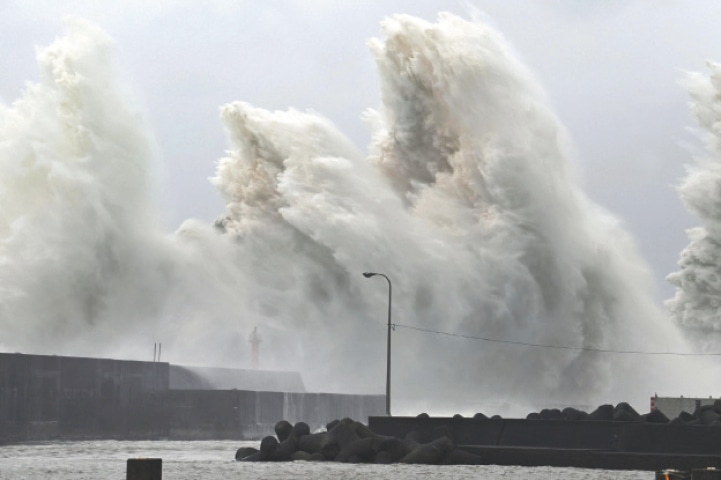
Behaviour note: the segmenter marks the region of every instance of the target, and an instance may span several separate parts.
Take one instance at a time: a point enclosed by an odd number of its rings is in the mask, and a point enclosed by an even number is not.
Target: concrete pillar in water
[[[126,476],[126,480],[162,480],[162,458],[136,458],[127,460]]]

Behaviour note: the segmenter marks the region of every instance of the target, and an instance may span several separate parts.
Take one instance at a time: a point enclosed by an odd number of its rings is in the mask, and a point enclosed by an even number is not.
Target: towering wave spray
[[[151,216],[148,171],[154,160],[153,145],[112,69],[112,42],[94,27],[76,22],[69,35],[38,55],[43,79],[0,116],[0,296],[1,346],[11,350],[80,354],[138,354],[159,339],[172,362],[249,366],[245,337],[257,324],[264,338],[262,361],[265,368],[300,369],[310,390],[381,392],[384,381],[386,284],[360,277],[365,270],[381,271],[393,279],[393,320],[401,326],[527,343],[607,349],[678,349],[675,332],[649,298],[650,276],[617,221],[582,195],[568,167],[564,130],[549,109],[544,94],[497,33],[487,27],[443,13],[435,24],[402,15],[383,21],[383,37],[369,42],[381,77],[383,106],[366,114],[374,136],[368,158],[330,123],[316,114],[295,111],[271,112],[236,101],[220,110],[231,146],[212,180],[230,203],[212,227],[188,220],[173,236],[161,233]],[[586,403],[644,397],[659,386],[658,365],[591,351],[541,348],[477,341],[400,328],[394,332],[394,405],[472,409],[509,399],[527,405],[553,401]]]
[[[676,296],[667,303],[675,320],[689,337],[704,351],[718,352],[721,345],[721,320],[718,315],[721,304],[721,132],[718,125],[721,118],[721,65],[709,62],[710,75],[692,74],[686,78],[686,87],[693,100],[691,109],[699,125],[707,147],[706,155],[696,158],[696,163],[678,189],[681,199],[689,210],[700,218],[702,226],[688,230],[690,243],[681,253],[679,263],[680,270],[669,275],[668,280],[677,287]]]
[[[222,243],[201,255],[195,248],[204,232],[180,233],[173,237],[160,233],[151,204],[152,165],[156,150],[115,64],[115,48],[111,39],[98,28],[80,20],[69,20],[69,35],[38,53],[40,83],[28,85],[22,98],[9,107],[0,107],[0,298],[0,322],[3,332],[0,345],[6,351],[84,355],[123,355],[148,357],[149,345],[160,339],[188,347],[194,338],[204,338],[210,329],[198,329],[202,311],[210,318],[216,310],[216,292],[225,290],[216,284],[226,268],[217,258],[212,269],[206,265],[213,255],[223,255]]]
[[[155,309],[155,302],[134,298],[145,287],[158,282],[141,274],[145,246],[152,246],[152,217],[147,213],[148,193],[148,169],[152,146],[145,133],[136,126],[137,114],[127,107],[112,61],[112,41],[95,27],[75,20],[71,34],[38,54],[41,79],[39,84],[28,85],[23,98],[0,111],[0,279],[0,317],[4,334],[1,342],[6,349],[42,350],[65,344],[70,352],[78,342],[85,343],[98,339],[92,329],[113,331],[123,328],[116,315],[125,307]],[[144,254],[151,258],[157,253],[151,248]]]

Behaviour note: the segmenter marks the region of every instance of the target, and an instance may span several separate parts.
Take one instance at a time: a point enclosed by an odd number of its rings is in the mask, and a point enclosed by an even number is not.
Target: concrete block
[[[162,480],[162,458],[136,458],[127,460],[126,476],[126,480]]]

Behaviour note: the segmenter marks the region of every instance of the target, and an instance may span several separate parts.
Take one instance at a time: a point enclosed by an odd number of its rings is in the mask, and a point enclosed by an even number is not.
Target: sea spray
[[[72,33],[38,54],[41,83],[28,85],[22,98],[3,110],[0,119],[0,227],[2,263],[2,307],[0,311],[4,333],[2,342],[6,348],[54,352],[58,343],[65,344],[67,353],[99,339],[91,328],[104,329],[103,319],[123,302],[135,303],[134,310],[146,308],[148,314],[156,313],[152,302],[137,302],[132,298],[143,289],[143,280],[136,270],[143,262],[143,245],[148,239],[152,216],[148,208],[148,161],[152,146],[147,134],[138,126],[137,112],[127,106],[127,98],[118,84],[111,39],[94,26],[75,19],[70,26]]]
[[[721,133],[719,129],[720,109],[719,93],[721,89],[721,65],[709,61],[710,75],[689,74],[684,83],[692,99],[691,110],[701,129],[699,133],[706,145],[706,153],[696,158],[686,177],[678,188],[679,195],[686,207],[700,219],[702,226],[688,230],[690,244],[680,253],[679,266],[680,270],[669,275],[667,280],[677,287],[676,294],[667,304],[676,323],[681,326],[684,333],[704,352],[718,353],[721,346],[721,323],[718,316],[721,301],[721,198],[719,194],[721,182]]]
[[[214,248],[200,256],[195,248],[201,238],[206,249],[209,236],[201,229],[172,236],[160,232],[152,203],[152,165],[156,160],[154,144],[117,66],[114,42],[98,28],[78,19],[68,21],[68,35],[38,53],[40,82],[28,85],[22,98],[0,111],[0,271],[0,322],[4,328],[0,343],[4,350],[53,354],[113,356],[151,360],[152,343],[164,341],[167,355],[179,337],[184,348],[207,335],[218,336],[212,328],[197,326],[202,311],[204,321],[212,318],[217,301],[216,292],[228,293],[216,284],[225,264],[212,256],[222,254],[225,241],[213,233]],[[216,262],[212,269],[205,268],[208,260]],[[228,304],[222,304],[223,313],[229,310]]]
[[[573,349],[526,347],[517,343],[610,350],[672,350],[684,347],[651,298],[649,273],[617,220],[583,196],[569,167],[564,130],[551,112],[541,88],[513,56],[497,31],[444,13],[435,24],[402,15],[384,21],[382,38],[370,42],[381,80],[383,106],[366,114],[375,131],[368,158],[327,120],[312,112],[268,111],[237,101],[220,109],[230,146],[212,181],[229,203],[213,226],[189,219],[173,235],[162,232],[155,223],[147,172],[156,160],[151,140],[122,84],[112,78],[112,44],[102,32],[82,23],[38,57],[42,69],[49,72],[17,102],[2,110],[0,132],[2,197],[0,311],[3,349],[26,352],[95,355],[149,358],[153,342],[162,341],[164,359],[177,363],[250,367],[248,335],[257,325],[262,337],[260,367],[300,370],[309,390],[379,393],[384,389],[387,284],[360,276],[363,271],[381,271],[393,281],[393,411],[420,409],[469,412],[508,403],[521,412],[529,406],[644,399],[663,384],[677,381],[675,370],[659,357],[630,362],[626,356]],[[470,337],[511,341],[517,344],[483,341]]]
[[[371,161],[386,177],[381,181],[354,155],[343,154],[337,134],[319,135],[328,128],[322,121],[293,112],[266,112],[238,103],[224,110],[237,168],[228,160],[222,161],[217,182],[232,201],[221,223],[226,231],[237,231],[260,211],[272,211],[274,227],[302,233],[333,258],[334,270],[352,285],[352,275],[380,264],[395,281],[397,322],[425,329],[521,342],[615,350],[673,350],[685,347],[649,297],[650,281],[645,265],[636,256],[632,242],[614,218],[590,202],[576,186],[568,168],[563,129],[548,108],[543,92],[509,51],[496,31],[444,14],[435,25],[402,15],[384,21],[385,38],[371,41],[381,78],[383,108],[367,115],[375,128]],[[396,336],[395,371],[401,372],[400,395],[425,399],[437,389],[468,399],[484,394],[548,397],[552,393],[581,402],[601,392],[621,396],[636,391],[640,384],[651,390],[664,382],[654,371],[678,380],[666,361],[638,361],[639,369],[624,367],[629,358],[574,350],[525,348],[447,338],[405,330]],[[264,169],[263,186],[273,192],[259,203],[253,175],[237,173]],[[383,287],[376,286],[376,304],[383,304]],[[293,282],[298,286],[308,282],[300,277]],[[245,186],[233,187],[231,178]]]

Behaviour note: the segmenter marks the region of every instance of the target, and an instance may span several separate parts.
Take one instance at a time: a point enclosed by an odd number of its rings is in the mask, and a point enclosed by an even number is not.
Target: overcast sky
[[[116,40],[125,66],[146,111],[163,156],[159,169],[161,213],[170,232],[191,216],[209,222],[222,213],[224,203],[208,181],[228,145],[218,117],[219,106],[238,99],[266,109],[312,109],[329,118],[364,150],[369,142],[369,131],[359,117],[365,109],[379,106],[377,73],[365,41],[379,34],[382,17],[404,12],[432,21],[439,11],[450,11],[469,18],[469,4],[485,13],[486,20],[502,32],[548,92],[555,110],[573,139],[575,150],[572,160],[587,195],[618,216],[637,239],[640,251],[654,271],[659,301],[674,295],[664,276],[675,270],[679,252],[687,243],[685,229],[699,224],[682,206],[674,189],[699,145],[689,128],[695,125],[688,111],[688,96],[679,83],[686,71],[705,71],[705,60],[721,60],[721,3],[716,0],[695,1],[573,0],[481,0],[466,2],[422,0],[374,1],[138,0],[0,0],[0,100],[8,105],[20,96],[25,82],[36,80],[35,46],[46,46],[63,33],[62,17],[71,13],[96,23]]]

